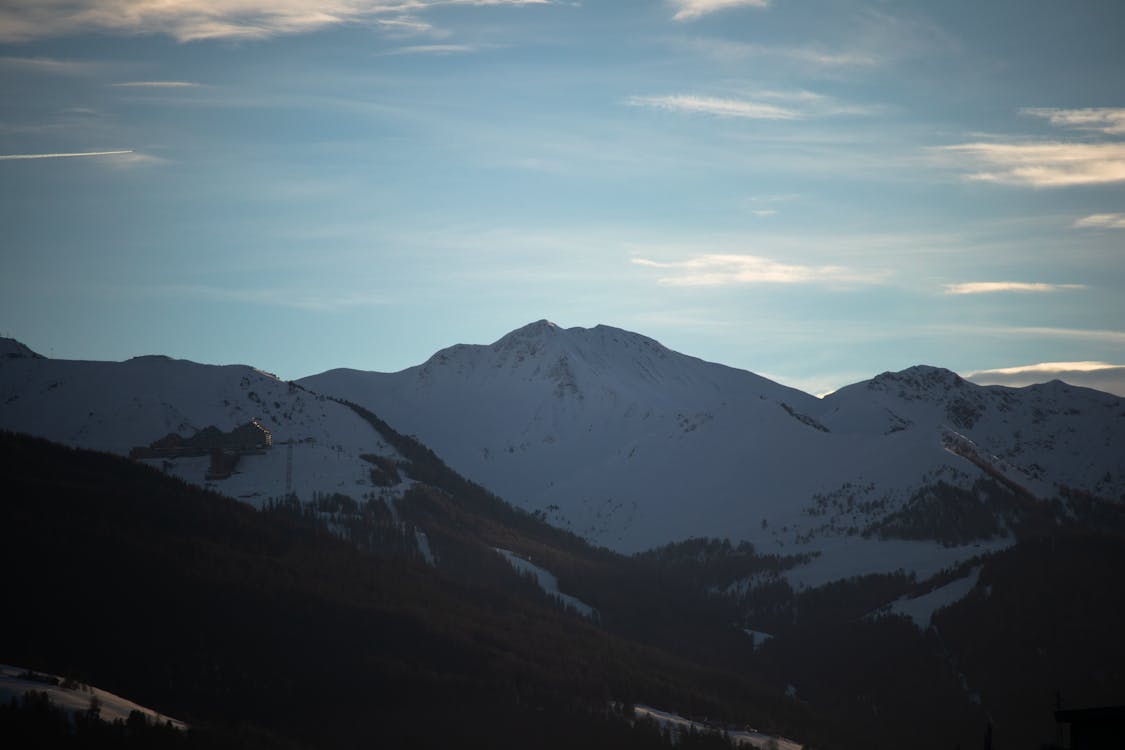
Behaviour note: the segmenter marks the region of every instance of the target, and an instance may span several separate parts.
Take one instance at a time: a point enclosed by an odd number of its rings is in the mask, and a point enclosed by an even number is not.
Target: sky
[[[5,0],[0,7],[0,332],[54,358],[119,360],[152,352],[214,364],[248,363],[290,380],[340,366],[389,372],[412,366],[453,343],[487,343],[543,317],[565,327],[609,324],[648,335],[677,351],[749,370],[818,395],[881,372],[923,363],[946,367],[984,382],[1028,382],[1057,376],[1125,394],[1125,4],[1111,0],[582,0]]]

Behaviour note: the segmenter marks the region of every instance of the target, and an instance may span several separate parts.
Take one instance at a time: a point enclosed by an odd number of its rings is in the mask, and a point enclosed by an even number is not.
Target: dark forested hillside
[[[630,642],[525,594],[527,583],[514,574],[483,579],[474,584],[396,555],[365,551],[317,528],[202,491],[125,460],[4,433],[0,440],[0,465],[7,489],[0,510],[0,563],[9,574],[4,593],[8,612],[0,621],[0,661],[75,676],[189,721],[222,727],[249,726],[318,748],[381,741],[394,746],[438,747],[457,737],[470,746],[510,747],[645,746],[662,743],[660,736],[633,729],[612,711],[612,703],[638,701],[715,716],[736,715],[768,727],[824,732],[803,708],[736,675]]]
[[[88,681],[204,728],[194,746],[349,747],[365,742],[407,747],[529,747],[660,747],[669,740],[654,728],[627,720],[631,702],[788,736],[815,748],[975,747],[991,725],[997,748],[1037,747],[1054,736],[1051,712],[1059,693],[1066,707],[1125,702],[1125,601],[1115,576],[1125,568],[1125,544],[1117,535],[1058,529],[923,583],[905,575],[874,576],[794,591],[780,575],[795,559],[757,555],[751,546],[696,539],[630,558],[594,548],[511,507],[450,471],[434,456],[404,437],[396,470],[421,480],[397,503],[398,522],[381,501],[361,504],[343,496],[277,503],[263,513],[123,459],[0,433],[0,466],[6,487],[0,513],[5,616],[0,619],[0,661]],[[885,604],[963,578],[968,567],[979,569],[979,581],[966,598],[934,614],[929,630],[885,611]],[[509,549],[558,575],[560,588],[598,609],[594,621],[566,611],[508,564],[493,548]],[[397,523],[425,532],[439,564],[427,565]],[[712,593],[748,575],[761,582],[733,597]],[[746,637],[743,627],[773,633],[766,642]],[[718,739],[691,737],[683,747]]]

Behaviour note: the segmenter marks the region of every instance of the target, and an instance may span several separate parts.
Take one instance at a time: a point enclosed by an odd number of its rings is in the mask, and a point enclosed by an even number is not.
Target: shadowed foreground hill
[[[523,595],[528,583],[511,574],[469,586],[438,571],[396,556],[364,552],[323,531],[219,497],[119,458],[61,447],[39,440],[4,433],[0,438],[0,467],[7,485],[0,515],[7,615],[0,619],[0,661],[77,677],[195,723],[221,728],[242,727],[311,746],[328,747],[380,742],[397,747],[487,746],[492,747],[661,746],[664,740],[644,727],[633,729],[610,709],[613,700],[644,700],[665,705],[711,707],[718,712],[782,702],[737,676],[699,667],[678,658],[607,634],[593,625]],[[808,724],[794,703],[785,723]]]

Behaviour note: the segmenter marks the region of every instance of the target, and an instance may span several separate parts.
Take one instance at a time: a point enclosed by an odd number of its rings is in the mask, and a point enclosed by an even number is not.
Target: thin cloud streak
[[[41,0],[8,0],[0,9],[0,42],[19,42],[98,31],[128,34],[167,34],[181,42],[215,39],[263,39],[281,35],[307,33],[334,26],[369,21],[401,31],[427,31],[430,25],[414,18],[413,14],[437,6],[549,5],[551,0],[239,0],[219,3],[212,0],[75,0],[65,3],[45,2]]]
[[[472,53],[477,51],[481,48],[475,45],[459,44],[429,44],[425,45],[409,45],[380,53],[384,56],[427,54],[436,55],[442,55]]]
[[[967,375],[973,377],[985,375],[1011,375],[1031,373],[1055,373],[1063,371],[1074,371],[1089,372],[1098,370],[1118,368],[1124,366],[1098,361],[1077,361],[1073,362],[1049,362],[974,371]]]
[[[1049,339],[1076,340],[1094,342],[1100,344],[1125,345],[1125,331],[1106,329],[1080,329],[1056,327],[1035,326],[944,325],[931,327],[932,330],[961,335],[987,335],[1000,337],[1021,336]]]
[[[1075,228],[1096,228],[1125,229],[1125,213],[1111,213],[1107,214],[1095,214],[1076,220],[1071,227]]]
[[[692,20],[711,13],[738,7],[751,7],[764,8],[769,6],[769,0],[671,0],[671,4],[678,9],[672,20],[681,21]]]
[[[945,284],[945,293],[949,295],[965,295],[995,293],[1012,292],[1048,293],[1063,290],[1077,290],[1086,289],[1086,285],[1076,284],[1060,284],[1002,281],[997,282],[969,282],[949,284]]]
[[[737,41],[713,37],[701,37],[686,39],[676,37],[665,41],[672,48],[687,51],[721,61],[735,62],[757,57],[768,57],[812,66],[837,69],[850,67],[863,68],[879,65],[883,60],[869,53],[853,51],[830,51],[823,48],[804,46],[779,46]]]
[[[1125,143],[1075,143],[1053,142],[1013,143],[987,143],[979,142],[940,147],[938,150],[961,158],[980,171],[970,171],[966,176],[968,180],[1002,184],[1042,188],[1105,184],[1125,181]]]
[[[31,57],[1,56],[0,61],[0,68],[27,72],[57,75],[80,76],[91,75],[104,64],[83,61],[67,60],[45,57]],[[0,38],[3,34],[3,26],[0,24]],[[0,11],[1,19],[3,11]]]
[[[639,257],[631,259],[633,265],[670,271],[670,275],[659,277],[656,282],[661,286],[699,287],[749,284],[851,283],[877,283],[886,277],[885,273],[860,273],[838,266],[810,266],[784,263],[760,256],[739,254],[706,254],[684,261],[663,262]]]
[[[194,82],[180,81],[131,81],[109,84],[113,87],[122,88],[143,88],[166,89],[189,88],[198,88],[202,85]]]
[[[722,117],[730,117],[750,119],[783,120],[801,119],[801,115],[794,110],[763,103],[745,100],[681,94],[656,96],[635,96],[627,98],[626,103],[633,106],[642,106],[670,111],[706,114]]]
[[[133,150],[117,150],[113,151],[84,152],[68,153],[19,154],[0,155],[0,160],[19,160],[42,159],[64,158],[108,156],[134,154]]]
[[[980,385],[998,385],[1010,387],[1023,387],[1052,380],[1061,380],[1071,385],[1092,388],[1120,396],[1125,396],[1125,365],[1115,365],[1103,362],[1087,361],[1078,362],[1051,362],[976,371],[964,375],[965,379]]]
[[[172,295],[184,298],[288,308],[311,312],[334,312],[362,307],[372,307],[393,304],[391,300],[380,295],[309,291],[274,288],[246,289],[240,288],[235,289],[200,285],[178,285],[162,287],[152,290],[164,295]]]
[[[1044,108],[1027,108],[1020,110],[1022,114],[1046,119],[1051,125],[1087,131],[1098,132],[1110,135],[1125,135],[1125,108],[1094,108],[1072,109]]]

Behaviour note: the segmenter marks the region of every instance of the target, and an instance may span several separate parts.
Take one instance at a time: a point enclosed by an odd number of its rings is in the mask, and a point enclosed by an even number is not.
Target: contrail
[[[128,154],[133,152],[133,150],[117,150],[113,151],[88,152],[70,153],[25,154],[12,154],[6,155],[0,154],[0,160],[40,159],[55,158],[84,157]]]

